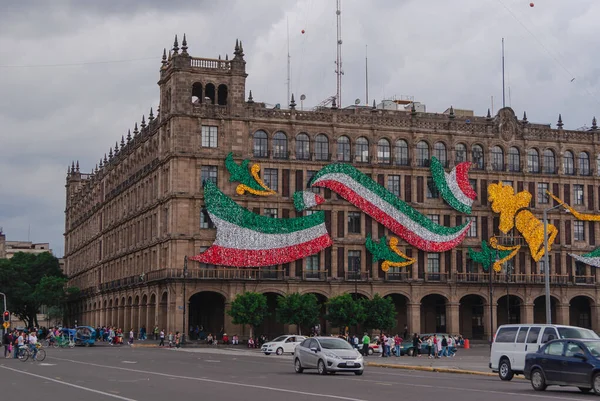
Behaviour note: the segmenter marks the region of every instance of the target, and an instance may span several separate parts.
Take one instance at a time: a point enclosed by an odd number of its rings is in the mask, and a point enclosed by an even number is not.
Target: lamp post
[[[550,276],[549,272],[550,268],[549,264],[548,245],[548,234],[547,230],[548,222],[548,218],[547,214],[551,211],[559,208],[563,205],[559,204],[552,207],[543,210],[543,217],[544,239],[544,269],[545,291],[545,298],[546,320],[546,324],[552,324],[551,311],[550,286]]]
[[[4,307],[3,311],[7,311],[6,295],[4,293],[0,292],[0,295],[4,296],[3,297],[4,303]],[[3,329],[3,334],[6,333],[7,329]]]
[[[489,306],[490,324],[489,343],[491,349],[492,345],[494,332],[493,331],[493,265],[498,258],[498,251],[496,250],[495,259],[490,251],[490,255],[489,276]]]
[[[186,327],[186,308],[187,304],[186,293],[186,280],[188,272],[188,259],[187,255],[185,256],[184,256],[183,279],[183,328],[181,338],[181,343],[185,343]]]

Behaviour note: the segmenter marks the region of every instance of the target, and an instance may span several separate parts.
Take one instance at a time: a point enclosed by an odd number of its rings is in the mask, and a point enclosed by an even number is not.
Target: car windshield
[[[592,355],[597,358],[600,358],[600,341],[586,341],[584,343],[587,348]]]
[[[349,350],[353,349],[351,345],[346,341],[345,340],[332,338],[333,339],[320,339],[319,341],[323,349],[349,349]]]
[[[596,333],[590,330],[586,329],[571,327],[559,327],[558,330],[560,338],[585,339],[596,339],[600,338]]]
[[[281,342],[286,341],[284,340],[288,337],[286,336],[280,336],[271,341],[272,342]]]

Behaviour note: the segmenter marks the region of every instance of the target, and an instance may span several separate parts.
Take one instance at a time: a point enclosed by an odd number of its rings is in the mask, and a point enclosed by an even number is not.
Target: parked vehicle
[[[364,367],[363,356],[344,339],[332,337],[313,337],[306,339],[300,344],[296,348],[294,360],[294,366],[296,373],[301,373],[306,369],[317,369],[318,373],[324,375],[328,373],[343,372],[353,372],[357,375],[362,375],[364,371]]]
[[[527,354],[525,360],[524,374],[526,379],[530,380],[533,388],[537,391],[544,391],[549,385],[572,386],[578,387],[581,392],[586,393],[593,391],[600,396],[600,358],[600,340],[584,340],[562,339],[548,342],[536,352]]]
[[[501,380],[511,380],[515,374],[523,374],[525,366],[526,353],[537,352],[546,343],[555,339],[599,339],[598,335],[593,331],[580,327],[560,325],[530,324],[514,324],[512,325],[503,325],[499,327],[494,337],[491,350],[489,367],[494,372],[498,372]]]
[[[88,326],[78,326],[75,330],[74,341],[76,345],[89,346],[95,345],[96,334],[96,330],[92,327]]]
[[[269,355],[272,353],[276,353],[277,355],[281,355],[284,353],[294,353],[294,350],[298,344],[300,344],[306,337],[302,336],[288,335],[283,335],[278,337],[273,340],[266,343],[261,347],[261,352],[265,353],[265,355]]]
[[[382,353],[383,349],[383,347],[376,342],[378,341],[374,341],[369,344],[368,353],[369,355],[373,355],[375,353]]]

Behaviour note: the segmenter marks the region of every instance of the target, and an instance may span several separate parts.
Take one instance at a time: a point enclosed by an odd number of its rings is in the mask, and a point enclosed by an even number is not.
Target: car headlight
[[[335,354],[330,352],[328,352],[324,353],[325,356],[332,359],[341,359],[340,357]]]

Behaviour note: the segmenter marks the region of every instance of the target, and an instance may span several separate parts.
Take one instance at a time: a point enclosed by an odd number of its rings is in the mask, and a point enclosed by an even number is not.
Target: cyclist
[[[36,360],[38,351],[37,346],[36,347],[38,340],[37,341],[37,336],[36,334],[37,330],[35,328],[30,332],[29,337],[28,345],[33,354],[33,360]]]

